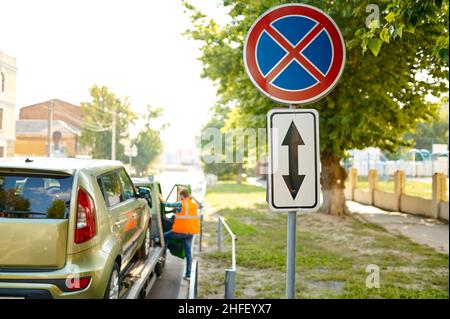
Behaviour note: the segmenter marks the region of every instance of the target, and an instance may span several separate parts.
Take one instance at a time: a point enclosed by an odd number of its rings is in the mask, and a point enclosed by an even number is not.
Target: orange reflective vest
[[[172,231],[176,233],[199,234],[200,232],[200,217],[198,214],[198,204],[191,199],[193,198],[191,198],[182,201],[182,208],[181,212],[175,214],[175,220],[172,229]]]

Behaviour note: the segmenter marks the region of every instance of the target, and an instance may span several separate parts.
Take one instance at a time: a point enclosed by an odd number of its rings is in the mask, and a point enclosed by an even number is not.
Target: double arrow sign
[[[319,153],[319,131],[318,124],[319,116],[317,110],[305,109],[273,109],[268,114],[269,142],[269,162],[268,195],[269,207],[274,211],[291,211],[295,210],[314,211],[318,209],[320,204],[319,197],[319,176],[320,172]]]
[[[283,178],[291,194],[293,199],[295,199],[299,191],[305,177],[305,175],[299,175],[299,169],[298,165],[299,161],[299,155],[298,146],[305,144],[293,120],[290,126],[284,139],[282,143],[283,146],[288,146],[289,170],[289,175],[283,175]]]

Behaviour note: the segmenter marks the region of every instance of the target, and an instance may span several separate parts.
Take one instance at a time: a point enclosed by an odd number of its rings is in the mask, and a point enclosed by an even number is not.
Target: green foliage
[[[232,193],[236,194],[236,196],[240,197],[241,195],[239,194],[245,194],[252,193],[259,194],[263,193],[264,189],[258,186],[255,186],[247,184],[237,184],[229,182],[221,182],[221,183],[211,187],[209,193],[219,194],[220,193],[224,193],[228,194]]]
[[[449,11],[448,1],[444,0],[423,0],[419,1],[413,0],[394,0],[387,3],[383,2],[384,7],[382,12],[384,16],[384,20],[379,28],[373,24],[369,29],[362,27],[356,32],[357,37],[361,43],[364,53],[368,47],[376,57],[383,43],[383,41],[390,44],[390,40],[402,39],[405,31],[410,33],[414,33],[419,29],[423,29],[430,33],[430,39],[434,47],[429,47],[426,54],[432,54],[438,58],[441,64],[448,66],[449,54],[448,19]],[[379,45],[376,50],[372,50],[371,46],[375,40]],[[364,4],[360,4],[361,7],[367,5],[364,1]]]
[[[116,112],[116,158],[124,162],[128,162],[129,158],[124,154],[124,147],[119,140],[128,138],[129,126],[134,124],[138,116],[131,109],[128,99],[120,99],[105,86],[101,87],[94,85],[90,90],[92,101],[81,103],[85,126],[83,127],[81,139],[81,145],[92,147],[92,157],[100,159],[111,159],[112,134],[111,130],[113,113]],[[148,167],[157,157],[162,151],[163,146],[160,138],[159,131],[165,128],[165,124],[159,130],[151,127],[152,120],[161,116],[162,112],[162,108],[153,108],[148,105],[145,115],[145,126],[138,134],[136,139],[131,143],[137,146],[138,153],[134,160],[134,166],[139,174],[142,175]]]
[[[145,173],[148,167],[158,156],[162,152],[163,146],[162,141],[160,137],[159,130],[154,129],[150,124],[152,120],[161,116],[162,114],[162,108],[154,108],[148,105],[145,117],[146,123],[144,129],[140,131],[133,144],[137,145],[138,152],[137,156],[134,158],[134,162],[133,166],[135,167],[138,174],[141,175]]]
[[[377,56],[381,48],[383,41],[379,39],[375,38],[368,40],[368,47],[372,52],[375,56]]]
[[[449,136],[449,113],[448,109],[441,111],[440,116],[435,119],[431,122],[420,122],[418,123],[414,132],[405,134],[405,139],[410,139],[414,140],[415,148],[420,149],[425,149],[432,150],[432,144],[448,144]]]
[[[98,159],[111,159],[112,134],[111,129],[113,112],[116,111],[116,159],[126,162],[127,158],[124,154],[124,146],[118,141],[122,138],[127,138],[129,125],[133,124],[136,116],[131,110],[127,98],[123,99],[118,98],[115,94],[110,92],[106,86],[100,87],[95,85],[90,89],[91,101],[81,103],[82,112],[83,112],[85,125],[83,127],[80,141],[82,146],[87,146],[92,148],[92,157]]]
[[[217,175],[221,180],[231,180],[235,179],[239,171],[239,165],[235,163],[206,163],[203,159],[202,155],[202,161],[205,172]],[[218,104],[212,111],[212,115],[209,121],[203,126],[202,130],[209,128],[213,128],[222,129],[225,125],[225,121],[230,110],[228,107],[224,107]],[[201,140],[201,149],[207,156],[205,145],[209,143],[209,140]],[[226,155],[222,154],[221,159],[225,162],[225,156]],[[221,142],[224,144],[224,141]]]
[[[320,112],[321,152],[343,157],[348,149],[360,149],[371,146],[394,152],[400,145],[409,145],[403,138],[404,132],[412,130],[419,121],[432,119],[437,110],[435,106],[426,103],[425,97],[428,93],[437,96],[448,90],[448,70],[444,68],[433,52],[436,41],[442,34],[442,27],[432,24],[424,24],[413,33],[409,32],[403,35],[403,41],[392,41],[380,51],[380,43],[376,41],[371,44],[371,50],[379,56],[361,54],[361,33],[355,37],[358,30],[365,27],[366,13],[365,8],[369,1],[360,1],[346,0],[327,2],[310,0],[302,2],[317,7],[325,11],[334,19],[341,30],[346,43],[347,60],[344,73],[335,90],[324,99],[313,105]],[[291,1],[268,0],[246,2],[235,0],[223,0],[223,6],[228,10],[231,22],[222,26],[207,18],[190,5],[186,6],[191,15],[193,28],[186,33],[192,38],[201,42],[202,53],[200,60],[204,65],[202,76],[210,79],[216,83],[221,105],[238,109],[239,124],[248,127],[265,127],[265,119],[267,111],[281,105],[271,101],[257,91],[249,79],[245,71],[242,56],[244,39],[248,30],[258,16],[271,7]],[[387,8],[391,1],[380,1],[380,8]],[[415,75],[419,72],[427,74],[432,80]],[[226,126],[230,118],[225,119]]]
[[[410,21],[407,32],[400,28],[388,33],[384,31],[381,39],[376,35],[379,29],[373,23],[368,33],[365,24],[367,16],[366,7],[372,1],[350,0],[329,1],[307,0],[301,2],[317,7],[329,14],[340,28],[346,43],[346,63],[343,75],[336,87],[327,97],[317,102],[313,106],[320,114],[320,145],[322,164],[322,187],[344,195],[336,181],[343,178],[342,171],[335,168],[346,155],[348,150],[375,147],[394,153],[401,146],[410,147],[409,141],[404,139],[404,133],[412,131],[420,121],[430,121],[436,115],[437,106],[426,102],[426,95],[440,96],[448,90],[448,68],[435,53],[437,41],[445,42],[442,36],[448,36],[447,24],[440,23],[449,19],[436,11],[436,20],[426,23]],[[266,114],[272,108],[285,106],[274,102],[264,96],[253,86],[244,68],[243,49],[245,37],[250,27],[261,14],[274,6],[292,2],[287,0],[261,0],[255,1],[223,0],[223,5],[232,21],[224,25],[220,25],[202,14],[185,1],[186,10],[190,13],[193,28],[185,33],[201,43],[202,54],[199,59],[203,65],[202,76],[211,80],[216,84],[219,103],[223,108],[231,108],[224,120],[224,127],[237,127],[266,128]],[[332,202],[327,212],[333,214],[340,214],[345,211],[345,202],[332,201],[336,196],[330,196],[327,192],[323,202]],[[382,12],[394,8],[389,0],[382,0],[377,2]],[[361,54],[361,45],[364,51],[368,48],[374,54]],[[400,35],[403,41],[391,41]],[[394,21],[392,14],[388,19]]]

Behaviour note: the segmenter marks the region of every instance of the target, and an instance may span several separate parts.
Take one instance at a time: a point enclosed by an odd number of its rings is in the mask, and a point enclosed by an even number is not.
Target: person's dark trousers
[[[186,272],[185,276],[190,278],[191,271],[192,257],[192,253],[191,251],[193,236],[192,234],[182,233],[176,233],[172,231],[167,231],[169,232],[164,233],[164,239],[166,243],[171,238],[182,240],[184,247],[186,255]]]

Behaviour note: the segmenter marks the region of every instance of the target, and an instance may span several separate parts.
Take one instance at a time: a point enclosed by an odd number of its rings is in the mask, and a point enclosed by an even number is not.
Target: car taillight
[[[82,290],[86,288],[90,284],[91,278],[92,277],[80,277],[82,278],[77,278],[75,279],[71,278],[66,279],[65,285],[66,283],[67,290],[72,291]]]
[[[77,214],[75,234],[75,243],[79,244],[91,239],[96,235],[96,229],[95,210],[94,203],[90,195],[84,190],[80,188],[78,192],[77,207]]]

